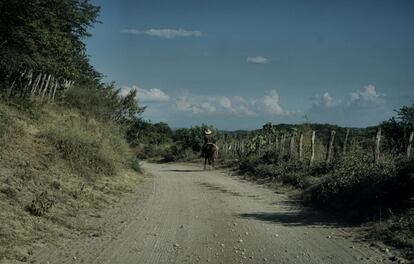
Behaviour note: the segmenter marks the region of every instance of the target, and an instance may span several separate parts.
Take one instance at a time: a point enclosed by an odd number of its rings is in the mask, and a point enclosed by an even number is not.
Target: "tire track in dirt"
[[[203,171],[199,166],[192,164],[158,164],[144,163],[143,167],[150,176],[138,192],[127,197],[120,207],[109,210],[96,225],[104,225],[105,233],[102,237],[81,238],[77,240],[64,240],[60,247],[45,249],[34,258],[34,263],[86,263],[90,264],[128,263],[299,263],[313,264],[320,263],[387,263],[390,256],[351,237],[346,228],[339,227],[321,214],[301,207],[282,194],[278,194],[267,188],[226,175],[224,171]]]

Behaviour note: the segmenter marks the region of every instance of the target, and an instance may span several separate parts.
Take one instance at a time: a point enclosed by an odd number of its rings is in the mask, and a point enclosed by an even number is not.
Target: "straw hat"
[[[208,129],[204,132],[207,136],[208,135],[212,134],[212,131],[209,129]]]

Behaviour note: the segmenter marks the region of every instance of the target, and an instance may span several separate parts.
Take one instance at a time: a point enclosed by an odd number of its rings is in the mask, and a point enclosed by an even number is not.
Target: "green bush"
[[[277,166],[269,164],[260,164],[255,167],[254,170],[254,174],[256,178],[272,178],[276,176],[277,176]]]
[[[54,199],[45,191],[44,192],[36,193],[35,197],[32,201],[32,202],[27,208],[27,209],[32,215],[37,216],[42,216],[46,214],[55,203]]]
[[[387,188],[387,192],[385,197],[389,204],[393,207],[403,208],[409,206],[413,207],[413,203],[414,197],[413,193],[414,187],[414,158],[409,159],[405,158],[400,158],[395,161],[396,172],[395,176],[390,178],[385,184]]]
[[[308,166],[301,162],[297,160],[289,160],[285,161],[283,157],[274,151],[267,151],[261,156],[254,154],[248,155],[240,158],[239,168],[241,172],[253,174],[255,178],[271,178],[286,184],[302,188],[308,185],[307,175],[308,177]]]
[[[116,126],[111,129],[107,128],[103,130],[102,135],[99,136],[98,139],[102,145],[103,151],[109,155],[112,159],[120,164],[125,165],[129,165],[135,161],[132,155],[132,151],[128,143],[124,137],[122,131],[117,131]]]
[[[298,171],[294,172],[288,172],[280,175],[280,180],[285,184],[301,188],[305,188],[309,186],[309,178],[306,172]]]
[[[151,157],[155,156],[155,149],[153,146],[147,145],[140,145],[142,146],[135,147],[134,150],[136,157],[141,160],[144,160]]]
[[[76,108],[86,115],[97,118],[109,118],[115,110],[117,101],[115,96],[115,98],[111,95],[112,91],[108,89],[102,89],[97,86],[92,85],[90,86],[76,86],[71,87],[70,89],[66,91],[64,100],[64,104],[70,107]]]
[[[142,171],[141,164],[140,166],[139,160],[136,159],[132,161],[131,164],[131,168],[135,171],[141,173]]]
[[[260,163],[260,159],[258,155],[247,155],[243,157],[242,157],[239,164],[239,168],[241,172],[246,173],[254,173],[256,169],[256,168]]]
[[[311,166],[309,168],[309,174],[313,176],[319,176],[324,175],[330,172],[334,169],[334,167],[336,160],[334,160],[334,161],[328,164],[324,161],[320,161],[316,162]]]
[[[50,127],[43,131],[42,135],[49,140],[50,143],[59,151],[62,156],[70,165],[74,170],[83,175],[99,174],[110,175],[115,174],[116,168],[116,157],[114,157],[114,152],[110,150],[111,146],[106,142],[104,142],[91,133],[82,130],[75,126],[70,128],[60,127]]]
[[[62,103],[67,106],[78,109],[81,112],[86,116],[95,118],[101,120],[110,120],[125,124],[129,124],[140,121],[139,117],[145,109],[145,107],[140,107],[136,100],[136,90],[132,90],[125,96],[120,96],[120,89],[116,89],[114,83],[107,85],[99,85],[93,84],[71,87],[66,93]]]
[[[345,157],[337,164],[332,172],[322,177],[319,189],[317,188],[320,193],[315,196],[319,203],[327,205],[336,208],[351,208],[357,205],[367,205],[377,203],[387,191],[389,181],[395,177],[396,173],[395,167],[393,162],[384,162],[377,165],[373,163],[370,157],[361,153],[355,153]]]
[[[382,240],[388,243],[400,248],[407,248],[409,253],[410,251],[412,257],[414,253],[413,251],[414,245],[414,209],[412,208],[404,212],[398,214],[392,215],[387,219],[383,221],[375,223],[371,229],[370,227],[369,237],[378,240]]]
[[[175,145],[172,145],[166,150],[162,156],[162,161],[165,162],[173,162],[178,160],[182,158],[182,153],[184,153],[184,150],[183,150],[181,145],[173,144]]]

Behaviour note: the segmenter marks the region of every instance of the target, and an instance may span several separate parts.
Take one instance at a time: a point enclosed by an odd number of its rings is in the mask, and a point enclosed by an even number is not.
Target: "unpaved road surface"
[[[389,263],[389,253],[383,253],[378,249],[357,241],[349,234],[348,230],[336,226],[320,214],[302,208],[282,194],[278,194],[267,188],[229,176],[223,170],[203,171],[200,166],[192,164],[158,164],[144,163],[144,169],[149,175],[139,191],[125,198],[117,207],[110,210],[95,222],[105,231],[97,234],[91,233],[88,238],[63,240],[60,246],[45,248],[34,259],[34,263],[62,264],[67,263],[126,263],[274,263]]]

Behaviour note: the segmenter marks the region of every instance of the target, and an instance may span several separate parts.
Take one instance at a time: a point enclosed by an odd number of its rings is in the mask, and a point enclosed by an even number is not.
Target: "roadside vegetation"
[[[395,117],[376,126],[363,129],[350,129],[327,125],[308,124],[298,125],[279,125],[265,124],[262,129],[246,135],[233,136],[223,143],[225,150],[226,163],[237,168],[239,172],[256,181],[288,185],[300,190],[304,204],[320,207],[336,215],[344,222],[366,226],[369,231],[368,237],[381,240],[391,245],[402,248],[409,258],[414,258],[414,198],[413,194],[414,180],[413,134],[414,128],[414,104],[400,108]],[[312,145],[312,135],[315,130],[316,137]]]
[[[309,123],[298,125],[276,124],[265,124],[262,129],[251,131],[238,131],[234,132],[220,131],[208,125],[204,125],[174,130],[169,128],[167,124],[156,124],[144,123],[145,131],[135,145],[139,149],[140,157],[164,162],[181,161],[193,161],[200,158],[203,131],[208,128],[215,131],[215,139],[219,149],[219,166],[233,168],[249,179],[264,183],[289,186],[299,191],[304,204],[319,207],[337,216],[339,221],[358,226],[364,226],[368,230],[367,238],[384,242],[402,249],[410,259],[414,256],[414,198],[413,194],[414,184],[414,159],[413,155],[414,105],[400,107],[395,117],[374,127],[362,128],[345,128],[334,125]],[[312,135],[315,130],[314,144],[312,144]]]
[[[167,162],[196,160],[200,155],[203,133],[207,128],[214,131],[221,165],[236,168],[240,173],[262,182],[275,182],[299,189],[305,203],[328,209],[345,220],[360,224],[369,223],[371,237],[403,248],[414,259],[414,164],[413,155],[414,105],[405,106],[397,111],[397,116],[375,127],[360,129],[308,123],[300,125],[266,124],[259,130],[228,132],[218,130],[206,124],[189,128],[172,129],[165,123],[150,123],[141,118],[146,108],[138,104],[136,90],[123,97],[116,85],[103,83],[102,76],[89,62],[85,47],[84,39],[90,36],[88,29],[98,22],[99,8],[86,0],[63,0],[57,1],[37,0],[2,0],[0,4],[1,15],[0,22],[0,177],[0,261],[28,261],[35,246],[41,247],[61,236],[73,235],[74,231],[80,234],[99,235],[101,231],[84,225],[84,219],[91,216],[99,217],[101,209],[114,202],[119,195],[132,190],[139,181],[139,160],[149,159]]]
[[[139,105],[136,99],[136,90],[122,97],[115,84],[102,83],[100,74],[89,63],[83,40],[90,35],[86,30],[97,21],[99,8],[86,1],[69,0],[49,2],[44,0],[30,1],[7,1],[0,1],[1,14],[0,23],[2,31],[0,38],[0,220],[0,263],[28,262],[36,248],[53,243],[59,237],[71,237],[78,235],[99,236],[103,230],[86,224],[88,217],[101,217],[102,209],[115,202],[120,195],[133,191],[142,179],[136,151],[130,146],[135,139],[130,133],[133,127],[142,122],[141,115],[146,108]]]
[[[413,194],[414,184],[414,159],[413,155],[414,105],[400,107],[393,118],[374,127],[362,128],[345,128],[334,125],[305,123],[300,125],[274,124],[269,123],[254,131],[238,131],[234,132],[218,131],[212,127],[205,125],[184,129],[171,130],[164,123],[162,132],[158,129],[151,129],[151,124],[148,124],[148,129],[162,134],[157,136],[145,133],[153,138],[163,138],[162,144],[146,144],[147,152],[151,154],[145,157],[167,162],[197,160],[200,156],[203,131],[208,128],[215,131],[215,139],[219,149],[219,164],[236,170],[247,178],[258,182],[288,186],[299,191],[304,204],[319,207],[337,216],[339,221],[358,226],[364,226],[368,230],[366,238],[381,240],[389,244],[403,249],[409,258],[414,257],[414,198]],[[312,144],[313,132],[315,136]]]

